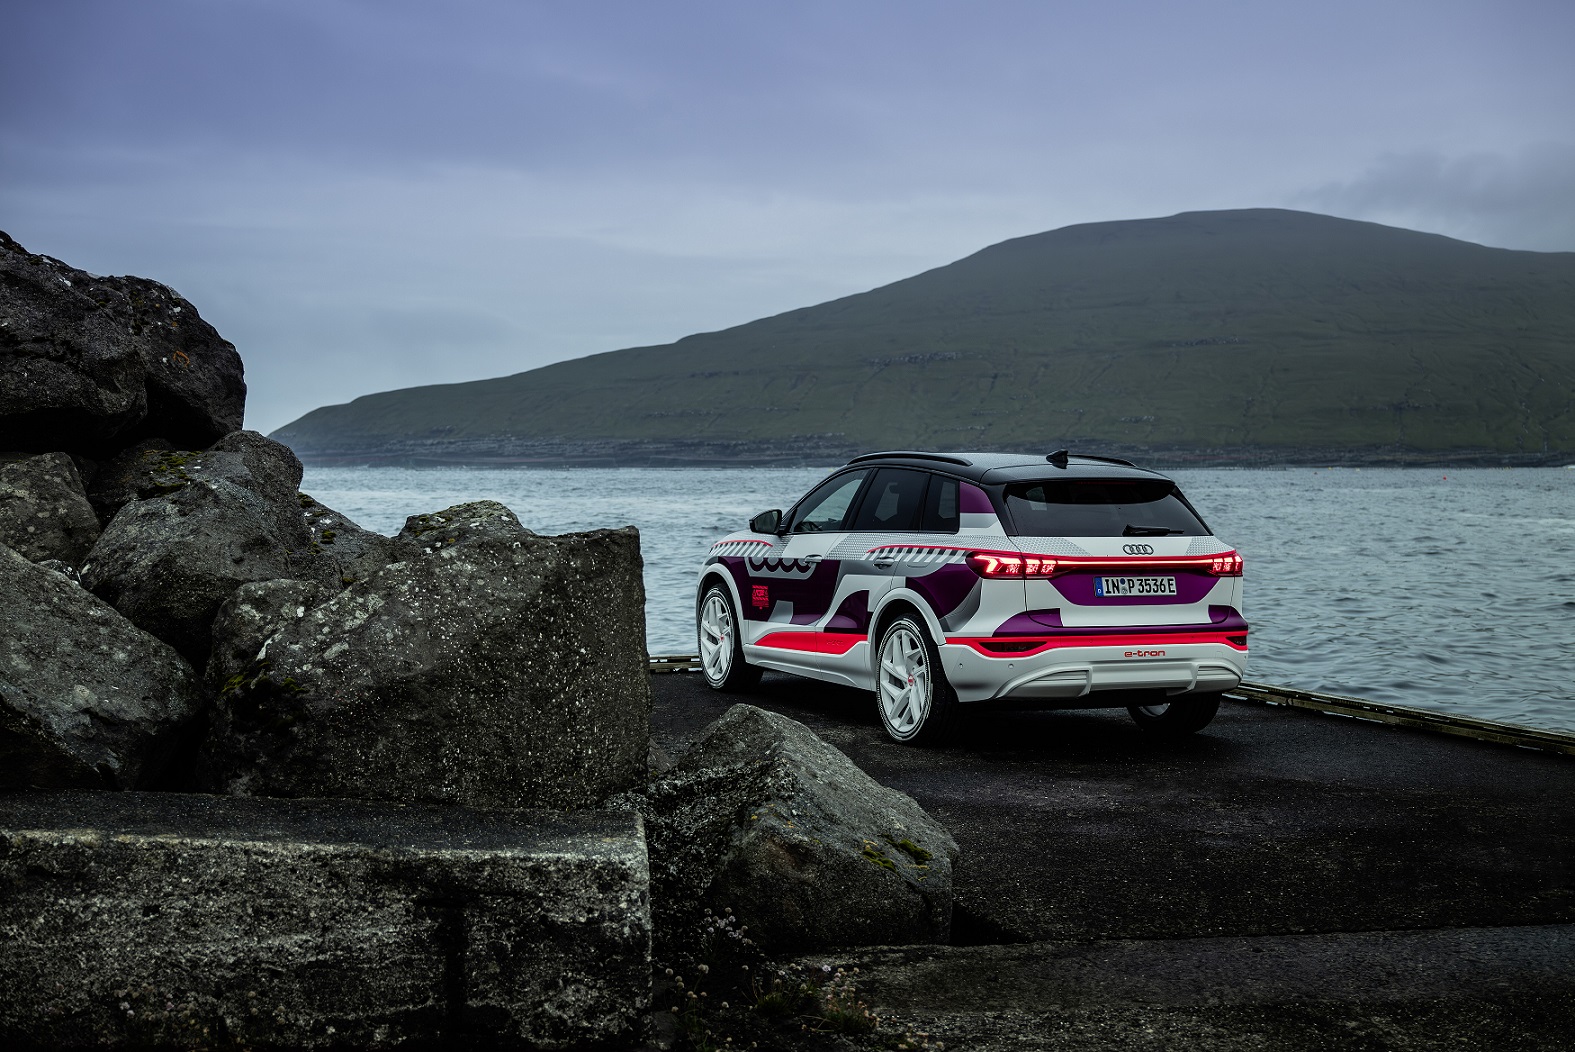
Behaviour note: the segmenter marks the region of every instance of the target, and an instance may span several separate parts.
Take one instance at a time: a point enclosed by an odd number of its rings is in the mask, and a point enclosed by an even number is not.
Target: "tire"
[[[763,670],[745,663],[737,620],[727,588],[714,582],[704,591],[696,609],[697,641],[701,667],[708,685],[715,690],[731,693],[748,689],[758,684]]]
[[[946,739],[956,724],[959,706],[955,692],[946,679],[936,647],[922,623],[914,616],[904,615],[889,624],[882,634],[877,654],[876,683],[876,706],[883,727],[892,740],[905,744],[935,744]]]
[[[1131,718],[1146,732],[1163,737],[1180,737],[1200,731],[1214,719],[1220,705],[1221,695],[1217,693],[1158,699],[1153,704],[1127,707]]]

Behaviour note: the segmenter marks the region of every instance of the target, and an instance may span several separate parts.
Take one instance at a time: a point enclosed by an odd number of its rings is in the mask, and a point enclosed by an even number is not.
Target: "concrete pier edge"
[[[1444,711],[1370,701],[1338,695],[1300,690],[1289,687],[1243,681],[1236,689],[1226,693],[1226,699],[1247,703],[1283,706],[1483,741],[1554,752],[1575,756],[1575,733],[1482,719]],[[655,674],[700,672],[698,655],[651,655],[648,668]]]

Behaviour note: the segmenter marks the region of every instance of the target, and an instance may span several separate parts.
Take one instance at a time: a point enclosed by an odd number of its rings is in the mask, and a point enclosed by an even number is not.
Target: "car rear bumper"
[[[953,638],[939,648],[947,677],[962,702],[1006,700],[1084,707],[1100,705],[1099,695],[1117,692],[1145,691],[1176,695],[1222,691],[1234,688],[1244,678],[1248,653],[1245,646],[1178,636],[1163,641],[1142,637],[1092,645],[1055,645],[1013,653],[989,653],[977,639]],[[1111,704],[1126,704],[1112,698]],[[1208,633],[1191,633],[1195,638]]]

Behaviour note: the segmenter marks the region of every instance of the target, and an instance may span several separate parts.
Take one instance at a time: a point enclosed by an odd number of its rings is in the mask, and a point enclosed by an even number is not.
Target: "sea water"
[[[1575,731],[1575,470],[1302,469],[1278,470],[1194,470],[1171,472],[1216,535],[1245,556],[1245,614],[1252,627],[1248,680]],[[694,653],[693,609],[698,570],[710,544],[768,508],[785,508],[829,471],[825,468],[761,469],[489,469],[311,468],[302,489],[369,529],[392,535],[409,516],[483,498],[505,503],[531,530],[553,534],[632,524],[640,529],[647,595],[648,645],[652,654]]]

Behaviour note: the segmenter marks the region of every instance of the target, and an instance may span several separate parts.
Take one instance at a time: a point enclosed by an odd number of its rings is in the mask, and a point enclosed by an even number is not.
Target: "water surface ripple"
[[[1575,470],[1292,469],[1280,471],[1191,470],[1173,473],[1216,534],[1239,549],[1246,559],[1246,615],[1253,628],[1250,680],[1575,731]],[[373,531],[396,533],[406,517],[477,499],[500,500],[537,533],[562,533],[629,524],[639,526],[645,563],[649,646],[653,654],[694,651],[692,621],[694,578],[708,545],[763,509],[785,506],[827,473],[825,469],[487,469],[310,468],[302,489]]]

